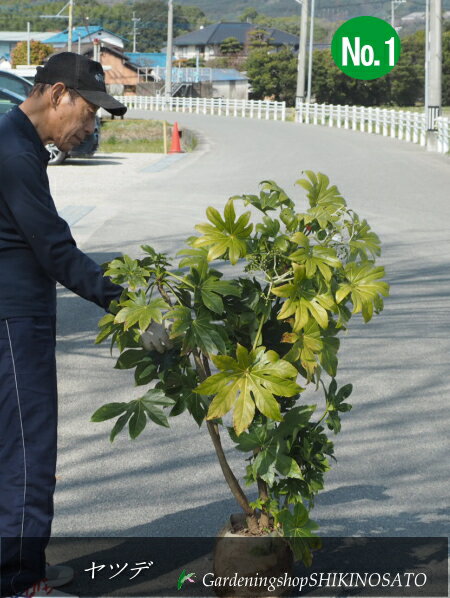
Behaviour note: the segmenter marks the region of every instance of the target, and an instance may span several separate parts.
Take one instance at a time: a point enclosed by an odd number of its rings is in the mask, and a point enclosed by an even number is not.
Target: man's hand
[[[161,324],[153,321],[145,332],[142,333],[141,338],[143,346],[147,351],[151,351],[155,350],[160,353],[163,353],[172,348],[173,344],[169,337],[168,332],[171,326],[171,322],[165,321]]]

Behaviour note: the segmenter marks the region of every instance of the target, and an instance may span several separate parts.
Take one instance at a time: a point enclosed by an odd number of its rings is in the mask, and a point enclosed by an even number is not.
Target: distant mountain
[[[175,0],[176,4],[196,6],[202,10],[210,19],[231,20],[236,20],[249,7],[254,8],[260,13],[272,16],[292,16],[300,13],[300,5],[294,0]]]
[[[300,15],[300,5],[294,0],[174,0],[176,4],[195,6],[201,9],[210,20],[235,21],[249,8],[255,8],[259,13],[275,17],[284,17]],[[347,19],[362,15],[378,16],[382,18],[389,18],[391,10],[391,0],[315,0],[316,16],[332,21],[344,18]],[[401,17],[411,12],[425,10],[425,0],[408,0],[405,4],[397,7],[396,14]],[[444,10],[450,10],[450,0],[443,0],[443,6]]]

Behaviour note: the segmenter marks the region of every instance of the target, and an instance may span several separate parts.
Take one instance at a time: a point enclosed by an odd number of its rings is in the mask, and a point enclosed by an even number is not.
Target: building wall
[[[249,91],[248,93],[249,84],[247,80],[238,80],[236,81],[217,81],[213,82],[213,93],[212,97],[218,98],[231,99],[244,100],[248,100]]]
[[[138,82],[138,76],[137,72],[124,65],[123,60],[120,58],[106,51],[101,51],[101,62],[102,66],[110,66],[110,69],[105,70],[105,85],[113,85],[118,84],[127,87],[131,86],[135,87]]]

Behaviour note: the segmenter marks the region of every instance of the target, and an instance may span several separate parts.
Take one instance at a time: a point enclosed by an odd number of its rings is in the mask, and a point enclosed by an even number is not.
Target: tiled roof
[[[137,66],[142,67],[154,67],[158,66],[163,67],[166,65],[166,61],[167,55],[164,53],[154,53],[124,52],[124,54],[128,60],[128,61]]]
[[[248,80],[248,77],[235,69],[204,68],[200,70],[203,72],[208,71],[208,75],[205,75],[201,77],[204,81],[205,80],[209,79],[209,71],[211,71],[211,81],[229,81]],[[166,78],[166,73],[165,69],[160,69],[159,74],[163,80]],[[181,69],[182,72],[189,71],[192,76],[193,72],[195,75],[195,68],[191,68],[187,69]]]
[[[26,41],[28,38],[28,33],[25,31],[0,31],[0,42],[11,42]],[[36,32],[30,31],[30,39],[38,41],[42,41],[52,35],[55,35],[55,32]]]
[[[100,26],[80,26],[78,27],[74,27],[72,31],[72,41],[73,43],[77,42],[79,38],[84,39],[87,37],[90,37],[100,32],[105,32],[115,36],[121,39],[126,39]],[[43,41],[50,44],[63,43],[67,43],[68,39],[68,29],[55,35]]]
[[[300,41],[298,37],[278,29],[266,27],[248,23],[220,23],[206,26],[202,29],[180,36],[174,39],[174,45],[178,46],[201,45],[216,45],[220,44],[227,38],[234,37],[242,44],[246,43],[250,31],[256,29],[264,29],[273,41],[274,45],[298,45]]]

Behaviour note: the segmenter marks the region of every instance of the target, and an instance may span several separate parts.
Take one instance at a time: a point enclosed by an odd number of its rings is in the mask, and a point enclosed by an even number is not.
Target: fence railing
[[[423,113],[370,107],[340,105],[318,104],[314,103],[310,104],[299,102],[296,108],[296,121],[300,123],[318,124],[333,127],[355,130],[387,136],[408,142],[417,143],[425,147],[427,127],[426,117]],[[449,151],[450,136],[449,129],[449,118],[440,117],[435,119],[438,141],[438,151],[445,153]]]
[[[439,117],[434,120],[437,128],[438,148],[438,152],[445,153],[449,152],[450,146],[450,119],[443,117]]]
[[[155,96],[115,96],[115,98],[131,109],[139,109],[159,111],[166,111],[187,112],[200,114],[219,115],[233,117],[243,117],[270,120],[280,120],[284,121],[286,118],[286,102],[242,100],[199,98],[175,97],[170,98]]]

